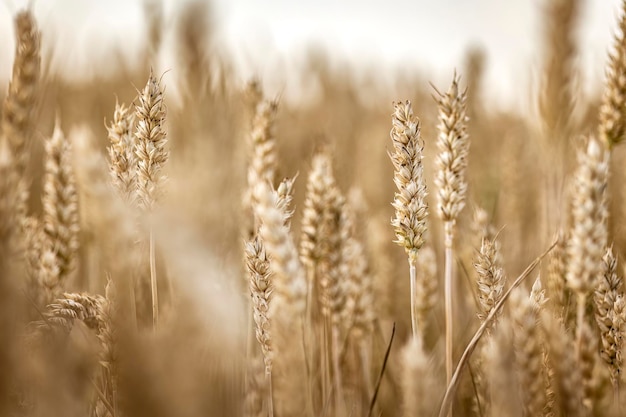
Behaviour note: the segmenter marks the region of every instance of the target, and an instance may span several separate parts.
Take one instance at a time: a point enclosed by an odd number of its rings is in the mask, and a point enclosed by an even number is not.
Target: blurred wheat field
[[[174,100],[156,62],[163,38],[163,11],[146,6],[147,46],[138,69],[119,69],[114,77],[78,83],[52,76],[41,52],[42,31],[30,8],[14,14],[15,55],[10,83],[2,94],[0,141],[0,416],[273,416],[620,416],[626,413],[622,374],[626,307],[624,295],[624,138],[626,134],[626,1],[615,19],[613,44],[607,52],[605,77],[594,99],[585,99],[577,85],[576,30],[583,18],[581,0],[546,0],[543,10],[542,73],[534,117],[497,110],[484,101],[486,55],[479,49],[469,50],[446,85],[431,85],[418,75],[401,81],[403,94],[391,103],[385,93],[363,95],[348,69],[335,69],[323,54],[312,53],[305,74],[318,80],[321,92],[315,101],[292,105],[266,93],[262,78],[243,84],[234,79],[228,58],[207,45],[207,3],[187,2],[176,25],[178,94]]]

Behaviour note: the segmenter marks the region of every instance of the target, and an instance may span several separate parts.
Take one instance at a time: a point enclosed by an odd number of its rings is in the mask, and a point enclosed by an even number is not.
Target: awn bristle
[[[135,146],[134,150],[137,164],[137,194],[139,206],[146,211],[151,211],[161,191],[160,186],[166,177],[161,172],[163,165],[168,161],[169,153],[166,149],[167,139],[164,125],[166,110],[163,100],[163,93],[159,83],[151,70],[146,86],[140,93],[138,98],[139,102],[136,106],[136,131]]]
[[[424,177],[422,160],[423,142],[420,136],[420,121],[413,116],[411,103],[408,99],[405,103],[394,103],[394,112],[392,118],[392,128],[390,134],[394,150],[390,155],[394,168],[394,182],[398,190],[392,204],[395,209],[395,217],[391,223],[395,230],[396,238],[394,242],[405,248],[411,264],[415,264],[417,253],[424,243],[424,235],[426,231],[427,204],[426,199],[427,192]]]
[[[45,172],[42,201],[43,207],[43,229],[55,255],[59,272],[58,277],[61,287],[67,276],[75,266],[79,244],[78,236],[80,229],[79,224],[78,201],[71,146],[62,131],[57,120],[53,134],[45,143],[46,156],[45,163]]]
[[[110,145],[108,148],[109,158],[109,166],[111,177],[111,181],[124,201],[133,204],[138,187],[137,180],[137,157],[135,154],[135,146],[136,138],[134,133],[135,125],[135,115],[131,107],[127,107],[123,104],[116,103],[113,120],[107,128]]]
[[[617,260],[613,253],[613,247],[608,247],[603,258],[603,271],[594,292],[595,310],[595,318],[600,330],[602,349],[600,350],[602,359],[606,362],[609,368],[611,381],[614,386],[619,384],[623,361],[622,357],[623,343],[626,315],[625,317],[626,303],[624,298],[622,278],[617,273]]]
[[[13,156],[13,163],[19,176],[23,176],[30,156],[30,145],[31,137],[36,125],[37,96],[39,88],[40,66],[40,34],[32,10],[27,9],[18,13],[15,18],[15,31],[16,37],[15,56],[10,84],[2,109],[1,130],[5,140],[9,142],[9,148]]]
[[[465,205],[465,199],[467,191],[466,171],[467,167],[467,159],[469,152],[469,138],[467,132],[467,124],[469,119],[466,114],[466,105],[467,95],[465,91],[459,92],[459,78],[455,75],[449,89],[445,94],[439,93],[436,98],[439,111],[438,138],[437,145],[440,150],[436,160],[437,172],[435,183],[438,189],[438,198],[437,211],[445,226],[445,243],[447,247],[452,245],[456,220]]]
[[[613,48],[609,53],[608,64],[606,68],[606,79],[599,116],[600,120],[599,126],[600,138],[610,147],[623,141],[626,134],[626,78],[625,74],[626,70],[626,2],[622,0],[621,15],[619,21],[619,31],[615,36],[613,40]]]

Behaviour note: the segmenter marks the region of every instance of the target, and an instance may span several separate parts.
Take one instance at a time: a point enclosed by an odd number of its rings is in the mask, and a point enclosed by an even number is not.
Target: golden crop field
[[[177,98],[173,99],[156,60],[163,42],[164,15],[146,7],[146,45],[137,67],[118,66],[111,77],[75,81],[51,73],[41,42],[52,42],[29,8],[14,11],[15,52],[10,81],[0,97],[0,416],[82,417],[197,416],[334,417],[406,416],[598,417],[626,415],[626,395],[622,377],[626,310],[623,260],[626,253],[626,170],[626,0],[613,22],[614,40],[606,53],[605,76],[590,99],[580,92],[576,32],[584,17],[580,0],[547,0],[542,3],[542,67],[534,115],[499,110],[484,100],[486,55],[479,49],[469,49],[445,85],[432,85],[418,74],[398,81],[403,95],[392,101],[385,92],[363,94],[350,69],[330,65],[328,57],[312,49],[302,73],[320,84],[317,99],[296,104],[267,93],[263,80],[238,81],[227,52],[209,46],[208,2],[188,2],[175,25]]]

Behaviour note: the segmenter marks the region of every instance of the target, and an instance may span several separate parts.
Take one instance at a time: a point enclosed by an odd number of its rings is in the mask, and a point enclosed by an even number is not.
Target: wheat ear
[[[113,120],[107,128],[110,144],[108,148],[109,160],[109,168],[112,182],[121,198],[130,204],[134,203],[137,186],[137,162],[135,152],[135,144],[136,138],[134,133],[135,123],[135,115],[131,108],[122,104],[116,103]]]
[[[147,212],[151,212],[161,191],[160,187],[165,178],[161,171],[163,166],[168,160],[169,154],[166,148],[167,140],[164,128],[165,115],[166,111],[163,101],[163,93],[157,80],[151,70],[146,86],[139,94],[139,102],[136,107],[136,119],[137,117],[135,152],[137,164],[137,194],[139,206]],[[153,327],[156,328],[158,323],[158,292],[156,272],[155,245],[152,227],[150,227],[149,237],[150,255],[150,267],[153,320]]]
[[[277,381],[272,387],[274,394],[277,415],[296,415],[301,413],[305,399],[306,385],[303,376],[306,372],[304,352],[302,348],[304,318],[306,307],[306,297],[307,285],[304,271],[299,261],[297,250],[290,232],[288,222],[289,214],[282,209],[279,195],[267,184],[259,184],[255,189],[256,212],[261,222],[260,234],[270,258],[274,281],[273,297],[268,313],[272,328],[273,349],[275,353],[272,369]]]
[[[530,297],[521,295],[519,291],[515,293],[517,297],[511,299],[515,325],[514,338],[515,356],[522,397],[522,403],[524,410],[524,415],[531,416],[541,416],[547,404],[545,385],[546,378],[544,364],[544,353],[541,344],[540,329],[538,325],[540,310],[545,302],[539,279],[537,279]]]
[[[99,295],[93,295],[85,293],[64,293],[63,296],[48,306],[48,310],[46,314],[46,320],[40,323],[41,326],[47,326],[50,324],[58,326],[69,333],[74,325],[75,320],[83,321],[87,327],[99,333],[103,326],[102,315],[102,307],[105,302],[105,298]]]
[[[438,197],[437,212],[444,223],[445,267],[444,291],[445,297],[446,341],[446,375],[449,383],[453,370],[453,300],[454,296],[453,291],[454,280],[453,263],[454,256],[453,248],[457,218],[464,206],[467,189],[465,174],[469,149],[469,138],[467,133],[466,96],[466,91],[459,91],[459,80],[455,74],[449,90],[444,94],[438,93],[436,99],[439,110],[438,139],[437,143],[439,151],[436,161],[437,173],[435,180],[438,190]]]
[[[582,334],[587,299],[593,289],[596,279],[602,272],[602,259],[607,243],[607,219],[608,215],[606,191],[608,179],[608,152],[602,143],[591,137],[584,150],[579,151],[578,166],[573,181],[573,192],[571,206],[572,226],[569,243],[567,248],[568,264],[566,275],[567,283],[569,287],[577,297],[577,352],[581,354]]]
[[[394,227],[396,238],[395,243],[403,247],[407,253],[410,270],[411,314],[412,332],[415,337],[418,333],[415,293],[416,283],[416,262],[419,249],[424,245],[424,235],[426,231],[427,204],[425,199],[427,194],[423,173],[424,169],[422,162],[423,142],[420,136],[420,124],[418,119],[414,117],[411,103],[408,99],[405,103],[394,103],[394,112],[392,116],[392,127],[390,135],[394,151],[389,154],[394,167],[394,182],[397,188],[392,205],[395,210],[395,216],[390,223]]]
[[[36,125],[35,116],[40,74],[40,34],[32,10],[29,8],[18,13],[15,18],[15,33],[16,37],[15,56],[9,88],[2,107],[1,130],[4,137],[8,142],[13,158],[13,163],[19,176],[24,176],[30,153],[29,147],[32,133]]]
[[[253,195],[253,191],[257,184],[261,182],[268,182],[273,185],[275,180],[275,174],[277,167],[277,158],[276,141],[274,131],[274,126],[278,105],[278,101],[263,100],[257,105],[249,140],[250,163],[248,169],[247,177],[248,185],[247,193],[244,199],[244,204],[249,207],[254,206]],[[258,229],[258,221],[255,221],[254,230]]]
[[[600,139],[604,141],[610,147],[623,141],[626,134],[626,78],[624,74],[626,70],[626,2],[622,1],[621,13],[618,32],[614,37],[612,49],[609,53],[606,71],[606,77],[599,117],[600,119],[599,127]]]
[[[617,260],[613,253],[613,247],[608,247],[603,258],[603,271],[599,279],[594,292],[595,312],[595,318],[600,330],[602,348],[601,356],[608,366],[610,373],[610,379],[614,389],[614,402],[617,407],[619,403],[620,378],[623,362],[622,356],[624,331],[626,326],[625,319],[626,301],[624,297],[622,279],[617,273]]]
[[[113,281],[109,281],[106,286],[105,291],[105,300],[101,303],[100,314],[101,327],[98,336],[101,344],[100,361],[102,368],[103,375],[102,380],[102,390],[113,410],[117,410],[118,365],[118,332],[114,321],[117,320],[117,293],[116,287]]]
[[[478,297],[480,309],[478,316],[481,322],[486,319],[501,299],[503,294],[506,278],[501,262],[499,252],[495,238],[492,241],[484,236],[481,246],[474,262],[474,266],[477,273],[477,277]],[[497,324],[495,319],[489,328],[493,328]]]
[[[79,230],[78,199],[75,176],[73,168],[70,143],[62,133],[58,119],[52,136],[48,138],[45,144],[46,157],[45,162],[45,171],[42,200],[43,208],[43,229],[55,256],[58,269],[58,288],[62,289],[64,281],[75,265],[79,243],[78,236]],[[56,298],[59,294],[53,294]]]

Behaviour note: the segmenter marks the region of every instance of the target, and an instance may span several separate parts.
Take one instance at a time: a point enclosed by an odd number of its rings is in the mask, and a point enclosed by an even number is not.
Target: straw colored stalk
[[[135,152],[135,142],[136,138],[134,133],[135,121],[135,115],[130,107],[127,107],[123,104],[116,103],[113,120],[107,128],[110,145],[108,148],[109,160],[109,167],[112,183],[123,200],[128,203],[133,204],[135,199],[135,194],[137,190],[137,162]]]
[[[166,148],[167,140],[164,125],[166,109],[163,100],[163,93],[159,84],[151,71],[146,85],[139,95],[139,102],[136,106],[136,117],[137,121],[136,130],[135,154],[137,165],[137,194],[139,206],[146,212],[151,212],[161,191],[161,185],[165,178],[161,171],[163,166],[168,160],[169,154]],[[156,330],[158,322],[158,293],[156,271],[155,246],[153,231],[151,226],[149,239],[153,326]]]
[[[341,214],[345,203],[345,199],[338,188],[331,173],[327,180],[328,196],[328,205],[323,214],[322,225],[321,257],[319,261],[319,279],[321,311],[326,320],[325,325],[330,324],[331,358],[335,398],[336,413],[340,413],[340,402],[343,396],[340,361],[340,356],[343,343],[341,331],[346,319],[346,287],[344,279],[341,273],[343,239],[341,233]]]
[[[438,141],[439,153],[436,160],[437,172],[435,181],[438,191],[437,213],[444,223],[445,266],[444,273],[445,314],[446,320],[446,375],[449,382],[453,371],[453,285],[454,281],[453,262],[453,246],[457,218],[465,205],[467,186],[465,175],[469,150],[469,140],[467,132],[466,97],[466,91],[459,92],[459,80],[455,73],[451,86],[445,94],[437,92],[436,100],[439,108]]]
[[[32,133],[36,124],[37,97],[39,88],[40,68],[40,34],[31,8],[18,12],[14,20],[16,37],[15,56],[11,78],[7,94],[4,101],[1,114],[1,129],[4,139],[8,142],[9,148],[13,156],[12,162],[15,166],[16,172],[20,177],[24,175],[30,154],[30,142]]]
[[[433,410],[429,406],[432,402],[429,396],[431,393],[431,388],[429,378],[429,362],[423,347],[421,338],[419,337],[411,337],[402,352],[402,362],[403,366],[402,381],[402,415],[406,417],[426,417],[431,415]]]
[[[626,302],[624,298],[622,278],[617,273],[617,260],[613,253],[613,249],[609,246],[603,258],[603,271],[594,292],[595,312],[595,318],[600,330],[602,348],[600,350],[602,358],[609,367],[610,379],[614,389],[614,398],[615,404],[619,404],[619,387],[623,361],[622,353],[623,349],[623,338],[626,323],[625,318]]]
[[[416,314],[416,302],[415,297],[416,289],[416,262],[419,249],[424,245],[424,235],[426,231],[427,204],[425,199],[427,194],[423,172],[422,155],[424,145],[420,135],[420,122],[413,114],[411,104],[408,100],[404,103],[394,103],[394,112],[392,116],[392,127],[390,135],[394,151],[389,154],[394,167],[394,182],[397,188],[392,206],[395,210],[395,216],[390,223],[394,227],[396,238],[394,242],[404,248],[408,256],[410,271],[411,313],[412,332],[415,337],[418,333],[418,326]]]
[[[332,172],[332,162],[327,150],[322,150],[313,156],[311,170],[308,177],[301,227],[300,248],[300,259],[306,267],[308,291],[306,316],[308,321],[312,337],[322,341],[318,344],[325,347],[318,350],[320,355],[308,354],[318,362],[312,367],[319,366],[321,370],[321,389],[323,398],[327,398],[331,390],[331,369],[330,358],[326,355],[331,352],[332,348],[325,349],[329,345],[330,333],[330,324],[326,319],[330,317],[330,309],[322,304],[332,301],[332,297],[328,299],[329,290],[335,290],[337,280],[335,276],[323,277],[329,273],[335,274],[334,269],[326,258],[333,252],[329,247],[330,235],[336,228],[330,211],[338,192]],[[335,233],[332,245],[336,246],[337,240]]]
[[[58,284],[49,286],[49,288],[56,287],[61,290],[68,275],[75,266],[79,244],[78,236],[79,232],[78,198],[70,144],[63,133],[57,120],[52,136],[47,139],[45,145],[46,156],[45,161],[45,170],[42,201],[43,207],[43,229],[47,240],[54,254],[56,266],[58,270]],[[51,294],[56,297],[58,294]]]
[[[619,27],[618,32],[614,36],[612,48],[609,52],[608,57],[608,64],[606,67],[606,77],[599,117],[600,118],[599,131],[600,138],[610,147],[623,141],[626,134],[626,79],[625,75],[626,69],[626,2],[622,1],[621,15],[619,21]]]
[[[280,207],[280,197],[268,184],[259,184],[255,189],[255,198],[257,202],[255,209],[261,222],[260,235],[266,247],[267,254],[271,260],[271,267],[273,271],[274,286],[273,297],[268,313],[269,320],[272,324],[272,334],[274,354],[273,365],[273,374],[275,382],[273,388],[276,415],[283,416],[301,414],[307,390],[305,381],[306,369],[304,351],[301,344],[303,337],[303,322],[305,314],[307,285],[304,271],[298,258],[298,253],[286,221],[288,216]]]
[[[567,249],[568,268],[566,274],[567,284],[576,296],[577,300],[577,353],[581,354],[582,334],[587,298],[594,288],[597,277],[602,274],[602,259],[607,243],[607,219],[608,215],[606,191],[608,179],[608,152],[602,143],[591,137],[587,143],[585,149],[579,152],[577,169],[573,181],[573,189],[571,205],[572,226],[569,243]]]
[[[437,262],[435,252],[430,245],[426,245],[421,249],[420,254],[416,262],[415,308],[415,315],[418,328],[418,332],[423,341],[426,338],[428,317],[436,304],[437,300],[438,279],[437,272]]]

